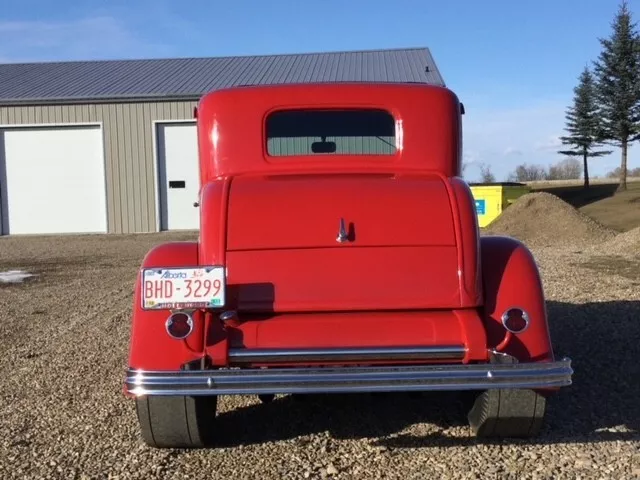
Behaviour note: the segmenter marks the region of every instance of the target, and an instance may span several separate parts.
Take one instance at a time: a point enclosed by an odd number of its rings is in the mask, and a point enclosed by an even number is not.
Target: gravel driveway
[[[456,393],[319,396],[303,400],[283,396],[264,406],[255,397],[221,397],[219,427],[225,443],[221,448],[197,451],[154,450],[145,446],[139,438],[133,403],[122,396],[122,382],[126,365],[133,280],[142,256],[154,243],[195,237],[188,234],[37,238],[0,238],[0,272],[19,268],[37,275],[21,284],[0,284],[0,478],[257,478],[261,479],[300,478],[515,478],[640,478],[640,261],[556,249],[534,250],[542,271],[556,353],[574,359],[574,383],[551,400],[543,434],[533,441],[480,442],[470,437]]]

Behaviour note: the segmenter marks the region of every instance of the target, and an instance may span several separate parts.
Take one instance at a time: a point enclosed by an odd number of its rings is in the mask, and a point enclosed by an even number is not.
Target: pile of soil
[[[594,250],[596,250],[600,253],[610,255],[640,255],[640,227],[635,228],[619,234],[607,241],[595,246]]]
[[[499,217],[486,227],[486,234],[511,236],[523,242],[529,246],[584,246],[590,244],[606,242],[615,237],[616,232],[598,223],[558,197],[552,194],[544,192],[534,192],[522,196],[504,210]]]

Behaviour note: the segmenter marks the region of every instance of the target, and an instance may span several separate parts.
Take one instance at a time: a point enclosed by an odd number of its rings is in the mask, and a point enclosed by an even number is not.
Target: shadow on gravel
[[[394,435],[409,426],[421,423],[431,424],[429,431],[467,425],[464,398],[458,392],[330,395],[320,395],[296,397],[285,396],[266,404],[259,404],[219,414],[219,437],[229,446],[290,439],[315,433],[327,432],[335,439],[378,438],[374,444],[394,448],[461,446],[481,443],[554,444],[634,440],[640,441],[640,329],[640,302],[628,301],[581,304],[573,304],[550,301],[548,305],[551,333],[556,356],[571,356],[575,373],[573,386],[564,388],[549,400],[545,425],[541,435],[534,439],[480,440],[470,437],[451,437],[438,433],[403,435]],[[628,431],[617,431],[622,427]]]
[[[439,393],[395,393],[304,395],[284,396],[266,404],[260,404],[219,414],[217,421],[218,437],[228,446],[276,441],[325,432],[329,432],[331,437],[341,439],[351,439],[387,436],[398,432],[410,425],[425,422],[446,427],[464,424],[465,417],[460,396],[454,392]]]

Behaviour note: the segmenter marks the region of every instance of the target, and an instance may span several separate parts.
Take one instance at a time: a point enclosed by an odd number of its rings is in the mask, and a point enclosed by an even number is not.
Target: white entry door
[[[160,198],[160,221],[162,230],[197,230],[199,226],[199,209],[193,205],[198,200],[199,186],[199,170],[197,148],[197,136],[195,123],[157,123],[159,188]]]
[[[107,231],[106,192],[102,129],[97,126],[22,127],[0,128],[0,205],[2,234],[15,234],[101,233]]]

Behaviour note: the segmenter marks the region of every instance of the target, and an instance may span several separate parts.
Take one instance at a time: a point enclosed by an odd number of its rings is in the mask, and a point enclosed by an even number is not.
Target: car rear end
[[[189,355],[170,372],[131,367],[128,388],[134,395],[175,393],[196,395],[433,390],[480,390],[505,387],[552,389],[569,384],[571,370],[568,362],[555,362],[549,342],[532,342],[520,360],[537,359],[513,365],[514,355],[503,348],[509,340],[516,347],[530,336],[547,335],[542,293],[521,296],[522,302],[500,307],[528,320],[510,331],[505,323],[497,328],[491,305],[498,284],[485,291],[481,264],[477,223],[472,211],[473,200],[464,182],[430,173],[397,175],[392,173],[325,173],[243,175],[209,188],[217,204],[225,194],[223,214],[226,224],[222,243],[219,232],[203,231],[198,245],[200,266],[167,269],[151,267],[143,271],[171,283],[171,292],[202,289],[202,304],[194,298],[184,305],[152,296],[163,293],[163,289],[140,290],[141,302],[149,302],[155,314],[173,308],[166,325],[168,336],[186,345],[196,325],[203,342],[187,349]],[[222,249],[225,261],[223,266],[202,259],[220,258]],[[517,339],[517,328],[530,330]],[[180,322],[184,329],[169,330]],[[527,315],[535,317],[531,329]],[[512,267],[494,264],[498,270]]]
[[[176,421],[184,445],[197,425],[189,422],[201,412],[203,399],[229,394],[335,393],[340,392],[463,390],[498,393],[480,397],[472,415],[475,432],[484,432],[500,418],[513,418],[506,413],[492,410],[503,391],[545,392],[571,383],[570,360],[555,361],[549,340],[542,292],[534,262],[524,247],[516,243],[501,244],[497,250],[483,249],[470,188],[444,165],[456,163],[455,131],[436,123],[424,124],[444,139],[428,151],[414,124],[374,108],[307,108],[286,108],[267,121],[260,147],[235,142],[233,151],[223,124],[207,123],[211,141],[220,145],[211,155],[213,166],[224,163],[226,147],[239,155],[235,173],[216,176],[203,167],[204,180],[200,196],[200,235],[197,244],[179,246],[181,254],[151,252],[143,264],[136,290],[136,311],[125,391],[142,402],[139,417],[148,442],[157,443],[152,432],[168,428],[151,403],[162,397],[190,399],[192,411]],[[525,409],[519,432],[537,430],[525,420],[542,412],[538,395],[516,402]],[[428,93],[433,110],[444,109],[451,98],[442,92]],[[259,154],[270,165],[250,170],[247,157]],[[519,288],[503,283],[502,278],[521,278]],[[404,152],[404,139],[424,148]],[[256,104],[266,100],[248,94],[242,101]]]

